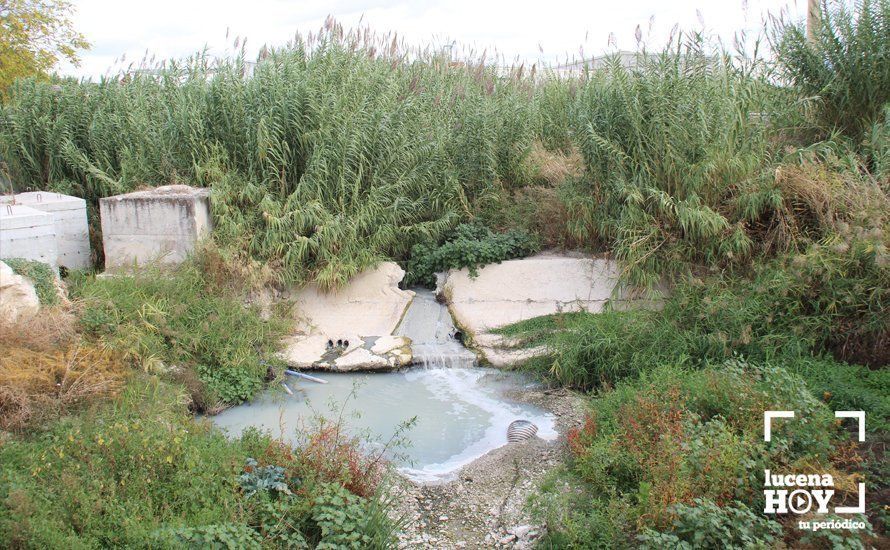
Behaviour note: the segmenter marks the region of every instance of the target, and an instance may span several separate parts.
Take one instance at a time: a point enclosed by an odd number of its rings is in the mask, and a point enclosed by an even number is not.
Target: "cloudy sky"
[[[330,14],[346,27],[366,25],[377,31],[395,31],[409,43],[441,46],[456,41],[459,48],[495,49],[509,62],[515,60],[557,62],[583,54],[592,56],[616,48],[635,49],[635,30],[639,24],[645,42],[653,47],[663,44],[675,23],[685,29],[704,30],[731,45],[737,31],[755,34],[761,29],[767,13],[803,20],[807,0],[545,0],[541,1],[433,0],[408,1],[386,0],[256,0],[232,2],[224,0],[157,0],[140,2],[116,0],[76,0],[75,25],[93,45],[91,50],[83,54],[80,67],[65,65],[59,68],[63,74],[94,77],[118,70],[148,54],[161,58],[182,57],[206,47],[217,56],[230,51],[235,37],[247,38],[248,52],[254,55],[263,44],[284,45],[297,34],[318,30]]]

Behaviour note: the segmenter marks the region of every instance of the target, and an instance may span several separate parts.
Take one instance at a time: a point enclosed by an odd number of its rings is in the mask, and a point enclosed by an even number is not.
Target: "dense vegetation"
[[[784,536],[793,548],[802,533],[792,525],[785,534],[781,524],[756,512],[763,509],[763,470],[783,471],[806,467],[831,474],[839,491],[851,490],[853,478],[841,469],[846,465],[838,449],[848,447],[836,429],[830,409],[811,395],[800,378],[778,367],[731,360],[718,366],[695,371],[663,364],[631,380],[625,380],[593,402],[586,424],[568,436],[574,456],[572,472],[585,483],[583,492],[563,494],[555,486],[546,488],[536,503],[552,525],[549,544],[553,547],[735,548],[773,548]],[[762,441],[763,410],[796,410],[809,421],[789,427],[767,445]],[[839,534],[856,548],[858,534]]]
[[[407,264],[405,280],[406,285],[421,284],[432,288],[436,287],[436,273],[446,272],[450,269],[468,268],[470,276],[476,276],[480,266],[526,256],[536,251],[538,247],[536,239],[522,230],[513,230],[503,233],[496,233],[481,225],[463,224],[445,234],[441,243],[435,241],[415,244],[411,251],[411,257]]]
[[[316,281],[325,287],[337,286],[362,269],[384,258],[407,259],[414,244],[440,240],[461,221],[477,218],[505,230],[511,225],[543,233],[547,244],[571,244],[597,250],[608,249],[626,263],[626,280],[652,287],[662,276],[687,273],[691,265],[742,266],[760,255],[785,252],[827,235],[835,218],[848,218],[862,197],[881,194],[875,180],[887,147],[883,115],[837,98],[831,112],[865,121],[869,139],[830,132],[814,145],[813,140],[835,124],[824,110],[814,110],[772,81],[786,73],[793,84],[810,77],[799,72],[792,56],[779,56],[788,66],[775,67],[762,60],[740,62],[725,52],[714,56],[700,37],[679,35],[661,55],[640,57],[638,71],[619,65],[564,80],[520,68],[505,73],[478,59],[460,63],[365,32],[348,32],[331,22],[319,36],[264,53],[251,72],[242,56],[215,61],[201,55],[93,83],[19,81],[0,115],[0,153],[17,187],[51,188],[85,197],[95,206],[97,198],[147,185],[177,182],[211,186],[218,243],[274,267],[278,281]],[[872,59],[883,59],[887,31],[878,12],[869,31]],[[878,104],[886,88],[874,83]],[[833,88],[857,88],[834,80]],[[790,37],[778,47],[793,49]]]
[[[55,280],[56,276],[53,269],[46,264],[36,261],[28,260],[20,258],[9,258],[3,260],[16,274],[24,276],[33,283],[40,305],[52,306],[58,304],[58,298]]]
[[[259,433],[228,441],[187,415],[243,401],[270,381],[264,363],[287,328],[287,312],[250,306],[251,291],[264,285],[315,282],[330,289],[381,259],[402,261],[413,283],[431,284],[438,269],[479,266],[554,246],[608,253],[621,261],[623,283],[646,289],[671,287],[658,309],[550,316],[501,329],[520,346],[546,345],[547,355],[528,364],[553,382],[591,394],[588,420],[568,437],[572,456],[564,473],[534,499],[553,547],[705,547],[797,545],[860,547],[872,532],[807,534],[763,516],[758,477],[766,465],[836,474],[840,496],[849,497],[854,475],[863,475],[870,495],[886,495],[887,466],[880,452],[890,425],[890,262],[887,227],[890,181],[890,1],[859,2],[852,13],[833,3],[810,41],[801,27],[777,21],[769,37],[775,56],[743,60],[690,35],[677,35],[660,55],[641,55],[634,70],[619,64],[565,78],[523,66],[506,72],[480,58],[456,62],[436,52],[411,50],[389,36],[344,30],[330,21],[320,35],[263,53],[254,68],[242,55],[219,61],[201,55],[94,82],[19,80],[0,109],[0,160],[17,188],[52,189],[85,197],[94,210],[102,197],[147,185],[185,183],[211,187],[215,241],[176,271],[101,278],[79,273],[67,280],[75,304],[49,305],[25,325],[0,325],[0,464],[0,538],[18,546],[389,546],[394,528],[378,498],[382,469],[336,426],[322,425],[294,449]],[[858,408],[868,413],[869,445],[852,445],[829,411]],[[795,409],[807,416],[766,446],[760,437],[764,409]],[[870,500],[868,515],[877,537],[886,532],[887,512]],[[39,280],[40,268],[18,263],[16,269]]]
[[[214,411],[227,404],[237,404],[251,397],[262,388],[267,376],[265,361],[275,352],[289,325],[286,307],[282,305],[265,319],[257,307],[245,307],[240,293],[210,278],[198,262],[183,265],[173,275],[151,269],[132,276],[103,278],[84,277],[74,282],[71,293],[83,304],[78,324],[84,334],[122,353],[147,372],[171,374],[188,387],[197,411]]]
[[[263,547],[378,548],[392,546],[394,526],[376,500],[375,464],[365,464],[354,472],[362,477],[352,480],[347,453],[357,454],[355,441],[344,438],[315,438],[316,444],[298,452],[266,435],[254,432],[231,440],[205,422],[194,422],[183,405],[185,397],[179,388],[137,374],[120,396],[111,403],[98,403],[81,415],[58,422],[28,439],[6,441],[0,448],[0,539],[13,548],[66,548],[120,547],[137,548],[259,548]],[[351,482],[367,492],[358,496],[343,488]]]

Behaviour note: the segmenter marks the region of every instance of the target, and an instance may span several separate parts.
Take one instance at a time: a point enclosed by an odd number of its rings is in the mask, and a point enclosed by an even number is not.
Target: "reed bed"
[[[0,113],[0,154],[16,188],[49,188],[85,197],[95,206],[98,198],[148,185],[184,183],[211,187],[218,245],[269,267],[279,283],[315,282],[329,289],[382,259],[408,260],[413,244],[441,239],[460,223],[477,219],[499,229],[530,228],[547,236],[546,241],[612,252],[625,263],[625,281],[650,288],[667,275],[688,273],[694,266],[722,267],[748,264],[755,255],[788,251],[806,244],[798,237],[821,238],[825,230],[788,219],[794,191],[776,173],[776,167],[817,162],[840,156],[847,171],[858,176],[885,164],[887,125],[879,116],[868,143],[874,161],[859,162],[856,143],[841,142],[837,131],[815,145],[803,139],[825,125],[814,120],[810,101],[801,101],[795,73],[708,46],[701,36],[678,34],[660,54],[640,53],[636,68],[623,67],[616,58],[608,68],[566,76],[536,67],[497,67],[496,57],[470,53],[459,62],[437,50],[408,47],[394,35],[377,35],[365,29],[347,31],[330,19],[321,31],[277,49],[263,49],[255,65],[247,62],[243,43],[230,58],[214,59],[203,52],[183,61],[153,64],[96,82],[17,82]],[[542,211],[559,213],[544,231],[528,212],[530,196],[547,198]],[[552,170],[571,159],[571,169]],[[798,29],[786,24],[789,38]],[[887,57],[873,61],[885,68]]]

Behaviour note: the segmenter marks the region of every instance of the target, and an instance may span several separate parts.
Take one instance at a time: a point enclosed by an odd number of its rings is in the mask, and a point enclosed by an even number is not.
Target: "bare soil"
[[[539,406],[556,415],[560,438],[549,442],[536,437],[529,440],[509,444],[492,451],[461,469],[452,480],[437,484],[417,484],[399,477],[390,492],[396,504],[394,514],[404,518],[405,526],[400,536],[400,548],[530,548],[545,531],[547,526],[536,523],[527,508],[527,499],[549,472],[563,463],[566,454],[565,435],[570,428],[581,424],[584,411],[584,399],[579,395],[563,389],[551,390],[541,388],[514,392],[510,397]]]

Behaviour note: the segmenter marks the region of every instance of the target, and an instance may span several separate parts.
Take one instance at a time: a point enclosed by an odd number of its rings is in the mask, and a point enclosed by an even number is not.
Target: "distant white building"
[[[586,71],[600,71],[612,66],[616,59],[619,65],[625,69],[630,70],[637,69],[642,64],[648,61],[654,61],[658,59],[658,54],[626,50],[621,50],[614,53],[601,55],[586,59],[556,66],[552,70],[556,75],[569,77],[582,75]],[[715,67],[719,64],[719,58],[714,56],[706,56],[707,63]]]

